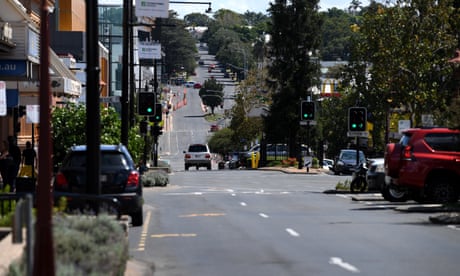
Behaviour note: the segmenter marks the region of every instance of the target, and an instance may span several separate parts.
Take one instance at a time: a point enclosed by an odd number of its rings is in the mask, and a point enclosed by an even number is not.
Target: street
[[[163,187],[149,187],[144,189],[144,227],[129,228],[130,258],[155,265],[155,275],[198,275],[203,276],[232,275],[346,275],[350,274],[375,275],[458,275],[460,270],[456,261],[460,247],[460,233],[458,227],[430,224],[427,213],[412,213],[395,211],[395,207],[413,203],[389,203],[369,193],[365,201],[353,201],[350,194],[325,194],[326,190],[334,190],[337,183],[351,176],[335,176],[329,173],[311,174],[287,174],[275,171],[247,170],[218,170],[215,163],[212,170],[183,170],[183,152],[188,143],[206,143],[210,124],[205,119],[197,89],[180,87],[172,87],[187,94],[187,104],[169,115],[172,126],[160,139],[160,155],[171,163],[170,185]],[[209,77],[206,66],[197,68],[196,81],[202,82]],[[225,93],[233,93],[234,87],[226,86]],[[212,62],[211,57],[207,57],[206,63]]]
[[[332,189],[343,176],[323,175],[290,175],[278,172],[262,171],[205,170],[201,171],[176,172],[171,176],[171,184],[164,188],[156,187],[145,189],[145,225],[141,228],[131,228],[129,232],[130,254],[133,258],[155,264],[156,275],[342,275],[358,273],[365,275],[454,275],[458,274],[457,253],[460,247],[460,234],[458,228],[434,225],[428,222],[428,213],[400,213],[388,207],[388,202],[371,202],[367,203],[351,201],[350,195],[323,194],[325,190]]]

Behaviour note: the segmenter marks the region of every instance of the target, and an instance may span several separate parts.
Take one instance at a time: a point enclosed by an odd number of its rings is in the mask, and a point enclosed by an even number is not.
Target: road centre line
[[[263,213],[259,213],[259,217],[260,216],[263,218],[269,218],[269,216]]]
[[[286,228],[286,230],[291,236],[295,237],[299,237],[301,235],[295,231],[294,230],[290,228]]]
[[[204,213],[200,214],[194,213],[195,214],[182,215],[178,216],[182,218],[199,217],[210,217],[225,216],[225,213]]]
[[[242,206],[246,206],[248,205],[244,202],[240,202],[240,205]]]
[[[171,234],[154,234],[150,236],[153,238],[163,238],[180,237],[196,237],[197,235],[198,234],[190,233],[175,233]]]
[[[355,273],[360,273],[360,270],[354,266],[348,263],[343,261],[341,258],[337,257],[331,257],[329,261],[329,264],[336,265],[350,272]]]
[[[138,246],[137,250],[140,251],[144,251],[145,249],[145,243],[148,231],[148,227],[151,216],[151,211],[148,211],[144,220],[142,229],[141,238],[138,244]]]

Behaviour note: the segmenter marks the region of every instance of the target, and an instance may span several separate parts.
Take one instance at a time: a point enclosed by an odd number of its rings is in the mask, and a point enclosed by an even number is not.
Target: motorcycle
[[[350,191],[353,193],[363,192],[367,190],[368,185],[367,183],[366,176],[368,169],[365,163],[361,163],[356,169],[353,173],[352,180],[350,184]]]

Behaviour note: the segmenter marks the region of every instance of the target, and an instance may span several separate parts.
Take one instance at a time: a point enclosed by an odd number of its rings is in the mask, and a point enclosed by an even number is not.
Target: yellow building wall
[[[59,3],[59,31],[77,31],[86,32],[86,19],[85,0],[60,0]]]

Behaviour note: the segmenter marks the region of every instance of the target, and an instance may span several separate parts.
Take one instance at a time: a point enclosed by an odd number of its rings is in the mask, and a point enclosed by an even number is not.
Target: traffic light
[[[147,134],[148,123],[145,119],[143,120],[139,123],[140,133],[145,135],[146,134]]]
[[[160,103],[156,103],[155,107],[155,111],[153,115],[150,119],[150,122],[161,122],[162,120],[162,104]]]
[[[350,109],[349,107],[348,122],[348,130],[351,131],[366,131],[367,127],[367,111],[365,107],[351,107]]]
[[[308,101],[302,101],[301,104],[301,120],[314,120],[315,118],[315,106],[314,102]]]
[[[150,128],[150,134],[151,136],[155,136],[157,137],[163,134],[162,129],[163,128],[156,124]]]
[[[155,113],[155,109],[156,97],[155,93],[149,92],[139,92],[138,95],[138,114],[142,116],[153,116]]]

